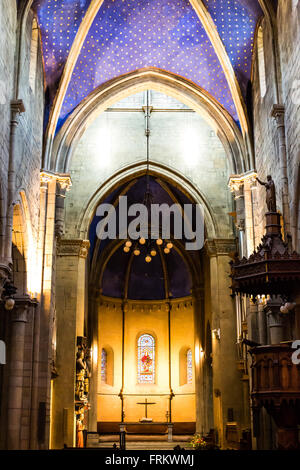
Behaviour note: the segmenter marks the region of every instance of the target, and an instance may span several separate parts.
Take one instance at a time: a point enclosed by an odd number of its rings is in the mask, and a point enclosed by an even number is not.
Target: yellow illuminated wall
[[[148,407],[148,416],[157,422],[166,422],[166,413],[169,408],[169,348],[168,305],[164,302],[142,302],[129,301],[125,307],[124,338],[124,402],[125,422],[136,422],[145,416],[144,406],[138,405],[137,402],[144,402],[146,398],[155,404]],[[121,401],[119,395],[122,384],[122,314],[121,301],[105,298],[99,308],[98,378],[98,421],[119,422],[121,417]],[[193,307],[190,298],[172,301],[171,306],[170,326],[171,346],[171,385],[175,396],[172,401],[172,422],[195,422],[194,373],[192,384],[182,383],[182,368],[187,366],[183,362],[184,353],[190,348],[194,351],[194,340]],[[137,341],[139,336],[144,333],[151,334],[155,339],[156,346],[155,353],[155,384],[139,384],[137,380]],[[109,376],[113,370],[113,378],[108,380],[110,384],[101,382],[101,352],[103,348],[109,352],[108,359]]]

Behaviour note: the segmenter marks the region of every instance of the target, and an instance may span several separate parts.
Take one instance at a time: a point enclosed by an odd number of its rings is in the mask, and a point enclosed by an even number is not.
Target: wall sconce
[[[220,334],[221,336],[220,329],[220,328],[216,329],[213,329],[212,331],[215,338],[215,339],[220,340]]]

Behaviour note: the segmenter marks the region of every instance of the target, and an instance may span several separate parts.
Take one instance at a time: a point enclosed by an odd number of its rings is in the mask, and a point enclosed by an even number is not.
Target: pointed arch
[[[223,69],[236,107],[243,134],[247,141],[249,154],[252,154],[251,144],[249,136],[249,121],[245,104],[242,95],[239,84],[227,52],[218,32],[217,27],[202,0],[189,0],[191,4],[198,16],[212,44]]]
[[[86,128],[97,116],[111,105],[132,94],[148,89],[152,89],[169,95],[182,102],[204,117],[216,132],[223,145],[231,164],[231,173],[239,173],[252,169],[252,163],[247,152],[245,142],[237,125],[228,112],[209,94],[191,81],[178,76],[172,73],[151,67],[129,73],[105,83],[92,92],[73,112],[67,119],[55,138],[50,164],[50,170],[67,172],[69,167],[74,149]]]
[[[85,15],[80,25],[66,62],[60,82],[58,90],[53,103],[49,118],[48,126],[46,132],[46,143],[44,155],[44,167],[47,168],[52,150],[52,147],[58,120],[61,109],[73,72],[75,66],[86,37],[95,18],[104,0],[92,0]]]
[[[276,12],[274,8],[274,2],[271,0],[258,0],[264,15],[269,25],[272,39],[272,48],[274,69],[275,81],[274,85],[275,89],[275,98],[278,104],[282,102],[281,70],[278,40],[278,32],[277,27]],[[258,25],[258,28],[261,23],[261,21]]]
[[[35,92],[35,83],[36,79],[37,61],[38,54],[39,38],[39,33],[38,26],[36,18],[33,18],[32,25],[31,45],[30,50],[30,54],[29,75],[29,84],[33,93]]]
[[[225,75],[234,102],[236,107],[246,147],[251,164],[251,168],[254,168],[254,161],[252,145],[249,128],[249,121],[245,104],[241,92],[239,84],[228,55],[226,51],[215,24],[202,0],[189,0],[192,6],[203,26],[217,55]],[[104,0],[92,0],[81,23],[72,46],[64,68],[59,87],[51,110],[46,134],[44,158],[43,164],[44,168],[49,168],[52,151],[58,119],[71,78],[78,58],[86,38],[93,22]]]

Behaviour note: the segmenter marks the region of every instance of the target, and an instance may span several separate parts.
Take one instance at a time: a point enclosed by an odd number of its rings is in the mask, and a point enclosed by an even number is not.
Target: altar
[[[125,432],[126,434],[139,435],[166,435],[168,442],[173,442],[173,423],[167,422],[124,422],[119,424],[120,433]]]

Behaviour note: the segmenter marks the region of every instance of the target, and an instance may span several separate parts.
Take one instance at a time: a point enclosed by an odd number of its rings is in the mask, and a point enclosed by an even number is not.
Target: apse
[[[145,260],[146,252],[140,247],[141,254],[136,257],[132,251],[124,252],[124,240],[101,240],[97,239],[96,231],[97,225],[102,218],[95,215],[90,227],[89,236],[91,246],[90,251],[91,273],[91,283],[99,288],[102,295],[112,298],[125,298],[135,300],[156,300],[173,299],[191,296],[192,284],[191,274],[187,262],[184,246],[184,240],[173,247],[167,255],[157,247],[157,253],[148,264]],[[154,204],[166,204],[170,206],[174,204],[175,194],[177,202],[183,204],[190,200],[177,188],[176,190],[170,183],[164,182],[163,188],[158,179],[152,176],[149,181]],[[123,185],[106,198],[102,203],[113,203],[118,209],[117,202],[119,194],[126,195],[128,199],[128,205],[135,203],[143,203],[147,177],[142,175],[125,194]],[[103,263],[105,267],[101,270]]]

